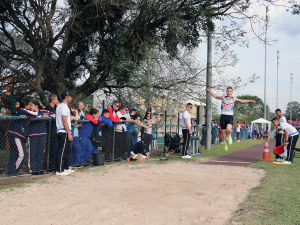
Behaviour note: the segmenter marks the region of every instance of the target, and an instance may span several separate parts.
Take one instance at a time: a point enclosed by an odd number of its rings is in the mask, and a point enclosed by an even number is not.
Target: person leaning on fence
[[[72,100],[74,96],[69,90],[65,90],[61,93],[61,97],[63,101],[63,102],[57,106],[56,113],[56,123],[57,131],[58,145],[56,157],[56,175],[70,175],[68,174],[75,172],[69,168],[70,164],[70,160],[71,146],[70,144],[73,139],[71,132],[71,116],[70,111],[68,107],[68,105]]]
[[[58,95],[52,94],[50,95],[49,96],[49,103],[46,107],[45,109],[49,111],[49,112],[56,113],[56,109],[59,104],[59,102],[57,96]]]
[[[120,103],[118,101],[114,101],[111,107],[109,108],[108,109],[109,113],[109,117],[110,121],[112,121],[114,123],[123,122],[123,120],[120,121],[118,116],[117,113],[120,107]]]
[[[192,157],[187,154],[187,151],[189,147],[190,137],[192,134],[191,126],[190,111],[192,110],[193,106],[191,103],[188,103],[185,110],[182,115],[182,127],[183,141],[182,158],[188,159],[186,158],[190,158]]]
[[[13,115],[23,117],[19,119],[13,118],[11,122],[10,126],[8,130],[7,136],[10,143],[10,154],[8,168],[8,175],[11,176],[17,175],[17,174],[21,167],[22,167],[25,155],[25,150],[24,146],[25,142],[25,139],[29,131],[29,125],[28,120],[27,118],[30,118],[38,116],[38,113],[30,110],[30,101],[27,99],[22,99],[20,102],[20,107],[15,111],[17,112]],[[27,117],[26,120],[24,117]]]
[[[146,146],[146,152],[149,152],[149,147],[153,139],[153,123],[158,123],[159,119],[160,118],[156,116],[153,120],[153,118],[151,118],[151,112],[147,112],[144,118],[144,123],[148,125],[148,126],[144,131],[144,137],[143,135],[144,142]]]
[[[130,152],[134,150],[134,142],[133,137],[131,133],[131,128],[132,128],[131,124],[136,124],[139,122],[135,119],[132,119],[131,115],[131,111],[133,110],[130,105],[126,105],[128,109],[127,113],[125,114],[124,115],[126,119],[126,124],[125,122],[126,127],[126,131],[128,136],[128,140],[129,144],[127,150],[127,157],[130,157]]]
[[[91,155],[97,153],[97,149],[93,146],[91,142],[90,137],[92,134],[93,130],[96,130],[98,126],[101,121],[98,119],[99,113],[98,109],[92,108],[88,114],[84,117],[84,121],[85,120],[91,121],[84,124],[79,131],[80,142],[81,148],[81,152],[79,162],[80,164],[84,163],[89,159]]]
[[[44,172],[43,170],[44,154],[46,149],[47,137],[47,133],[46,124],[50,122],[49,120],[47,121],[43,119],[35,118],[30,119],[30,120],[28,136],[28,140],[29,150],[28,154],[29,156],[28,161],[28,165],[30,172],[38,173],[42,174]],[[39,117],[51,117],[55,118],[55,114],[43,109],[38,101],[32,101],[31,104],[31,110],[35,112],[37,112]]]
[[[79,115],[80,111],[77,105],[72,105],[68,108],[70,109],[71,117],[71,132],[73,139],[70,145],[71,145],[70,164],[72,166],[78,166],[79,164],[79,160],[81,152],[81,148],[79,134],[78,128],[82,127],[82,124],[77,124],[77,120],[81,119]]]

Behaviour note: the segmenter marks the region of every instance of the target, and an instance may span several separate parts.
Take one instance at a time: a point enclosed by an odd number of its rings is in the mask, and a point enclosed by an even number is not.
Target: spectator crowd
[[[31,173],[38,174],[44,173],[44,166],[47,159],[46,154],[49,154],[49,169],[55,169],[57,175],[67,175],[74,172],[73,167],[77,167],[84,166],[91,156],[99,152],[99,146],[103,146],[103,151],[108,154],[104,158],[108,161],[111,157],[113,124],[115,124],[115,149],[119,149],[114,154],[115,159],[130,157],[130,152],[135,150],[138,142],[138,138],[139,130],[141,130],[141,139],[144,143],[143,151],[148,152],[153,136],[153,131],[152,124],[158,122],[158,117],[153,118],[150,111],[147,111],[143,118],[138,114],[136,110],[129,105],[120,105],[119,101],[114,101],[112,105],[107,109],[103,109],[101,113],[95,108],[90,109],[89,113],[85,115],[83,102],[79,102],[75,105],[71,103],[74,96],[70,91],[66,90],[61,93],[62,102],[58,101],[57,95],[51,94],[49,97],[49,103],[44,110],[38,101],[30,101],[26,98],[16,101],[14,113],[8,128],[7,135],[10,145],[9,159],[7,173],[10,176],[17,175],[19,170],[27,166],[24,165],[26,148],[27,147],[28,156],[28,168]],[[102,144],[98,145],[94,140],[103,137]],[[49,152],[46,144],[50,139]],[[51,129],[49,126],[51,122]]]

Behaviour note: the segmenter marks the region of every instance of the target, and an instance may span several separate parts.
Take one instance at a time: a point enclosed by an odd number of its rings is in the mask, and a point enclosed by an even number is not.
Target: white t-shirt
[[[237,125],[236,130],[236,132],[240,132],[240,125]]]
[[[120,123],[116,125],[116,127],[115,131],[118,132],[122,132],[124,128],[124,131],[126,131],[126,127],[125,123]],[[119,118],[124,117],[125,117],[124,114],[123,115],[121,111],[119,111],[118,110],[117,115]]]
[[[288,131],[289,136],[294,136],[299,134],[297,130],[291,125],[287,123],[283,122],[280,122],[280,127],[283,131],[286,130]]]
[[[280,122],[286,123],[287,121],[285,117],[283,116],[282,115],[279,119]],[[279,126],[275,127],[278,129],[278,133],[283,133],[283,131],[281,127]]]
[[[67,117],[67,120],[69,127],[70,132],[71,130],[70,110],[68,106],[65,102],[63,102],[57,106],[56,111],[56,121],[57,133],[63,132],[61,133],[67,133],[67,132],[64,127],[62,117]]]
[[[187,119],[188,120],[189,128],[191,128],[191,122],[190,113],[186,110],[185,110],[182,115],[182,129],[187,129],[184,119]]]
[[[152,121],[147,122],[146,118],[144,121],[144,124],[145,122],[148,127],[148,130],[146,127],[144,133],[151,134],[152,134],[152,129],[153,125],[151,125],[155,122],[151,120]]]

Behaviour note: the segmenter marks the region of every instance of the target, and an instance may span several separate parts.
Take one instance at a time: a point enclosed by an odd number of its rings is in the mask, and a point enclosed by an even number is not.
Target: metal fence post
[[[113,149],[112,154],[112,162],[114,162],[114,152],[115,148],[114,150],[115,146],[115,123],[113,126],[113,147],[112,151]]]
[[[105,101],[104,99],[102,103],[103,105],[103,111],[105,108]]]
[[[13,115],[14,109],[14,85],[11,89],[11,115]]]
[[[167,111],[165,109],[165,134],[166,136],[166,131],[167,117]]]
[[[180,114],[178,112],[178,118],[177,122],[178,126],[178,132],[177,132],[179,135],[179,118]]]
[[[47,156],[47,175],[49,172],[49,163],[50,149],[50,143],[51,137],[50,139],[51,133],[51,120],[53,119],[50,119],[48,120],[49,124],[49,128],[48,133],[49,131],[48,138],[48,144],[47,149],[48,147]]]

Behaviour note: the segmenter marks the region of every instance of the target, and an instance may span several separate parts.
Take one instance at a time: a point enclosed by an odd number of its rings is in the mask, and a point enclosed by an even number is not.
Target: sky
[[[278,81],[279,85],[278,92],[278,107],[284,112],[289,101],[290,103],[290,96],[291,84],[290,73],[293,73],[292,96],[292,101],[296,101],[300,102],[300,90],[299,86],[300,82],[300,63],[299,59],[300,51],[300,15],[293,15],[282,7],[269,6],[270,10],[268,14],[272,24],[268,29],[268,38],[277,39],[277,42],[267,46],[266,83],[266,102],[272,112],[274,112],[276,108],[277,73],[277,50],[279,50],[279,54]],[[231,48],[237,55],[239,61],[235,67],[227,67],[224,71],[224,75],[230,77],[236,77],[240,76],[244,82],[254,73],[261,77],[253,83],[251,83],[241,90],[234,90],[234,95],[252,94],[257,96],[264,100],[264,89],[265,49],[264,44],[256,39],[251,41],[248,48],[236,45]],[[206,44],[202,44],[197,51],[197,59],[202,60],[206,60]],[[258,6],[255,8],[261,15],[265,15],[265,6]],[[243,25],[248,28],[250,24]],[[226,93],[217,93],[221,95]]]

